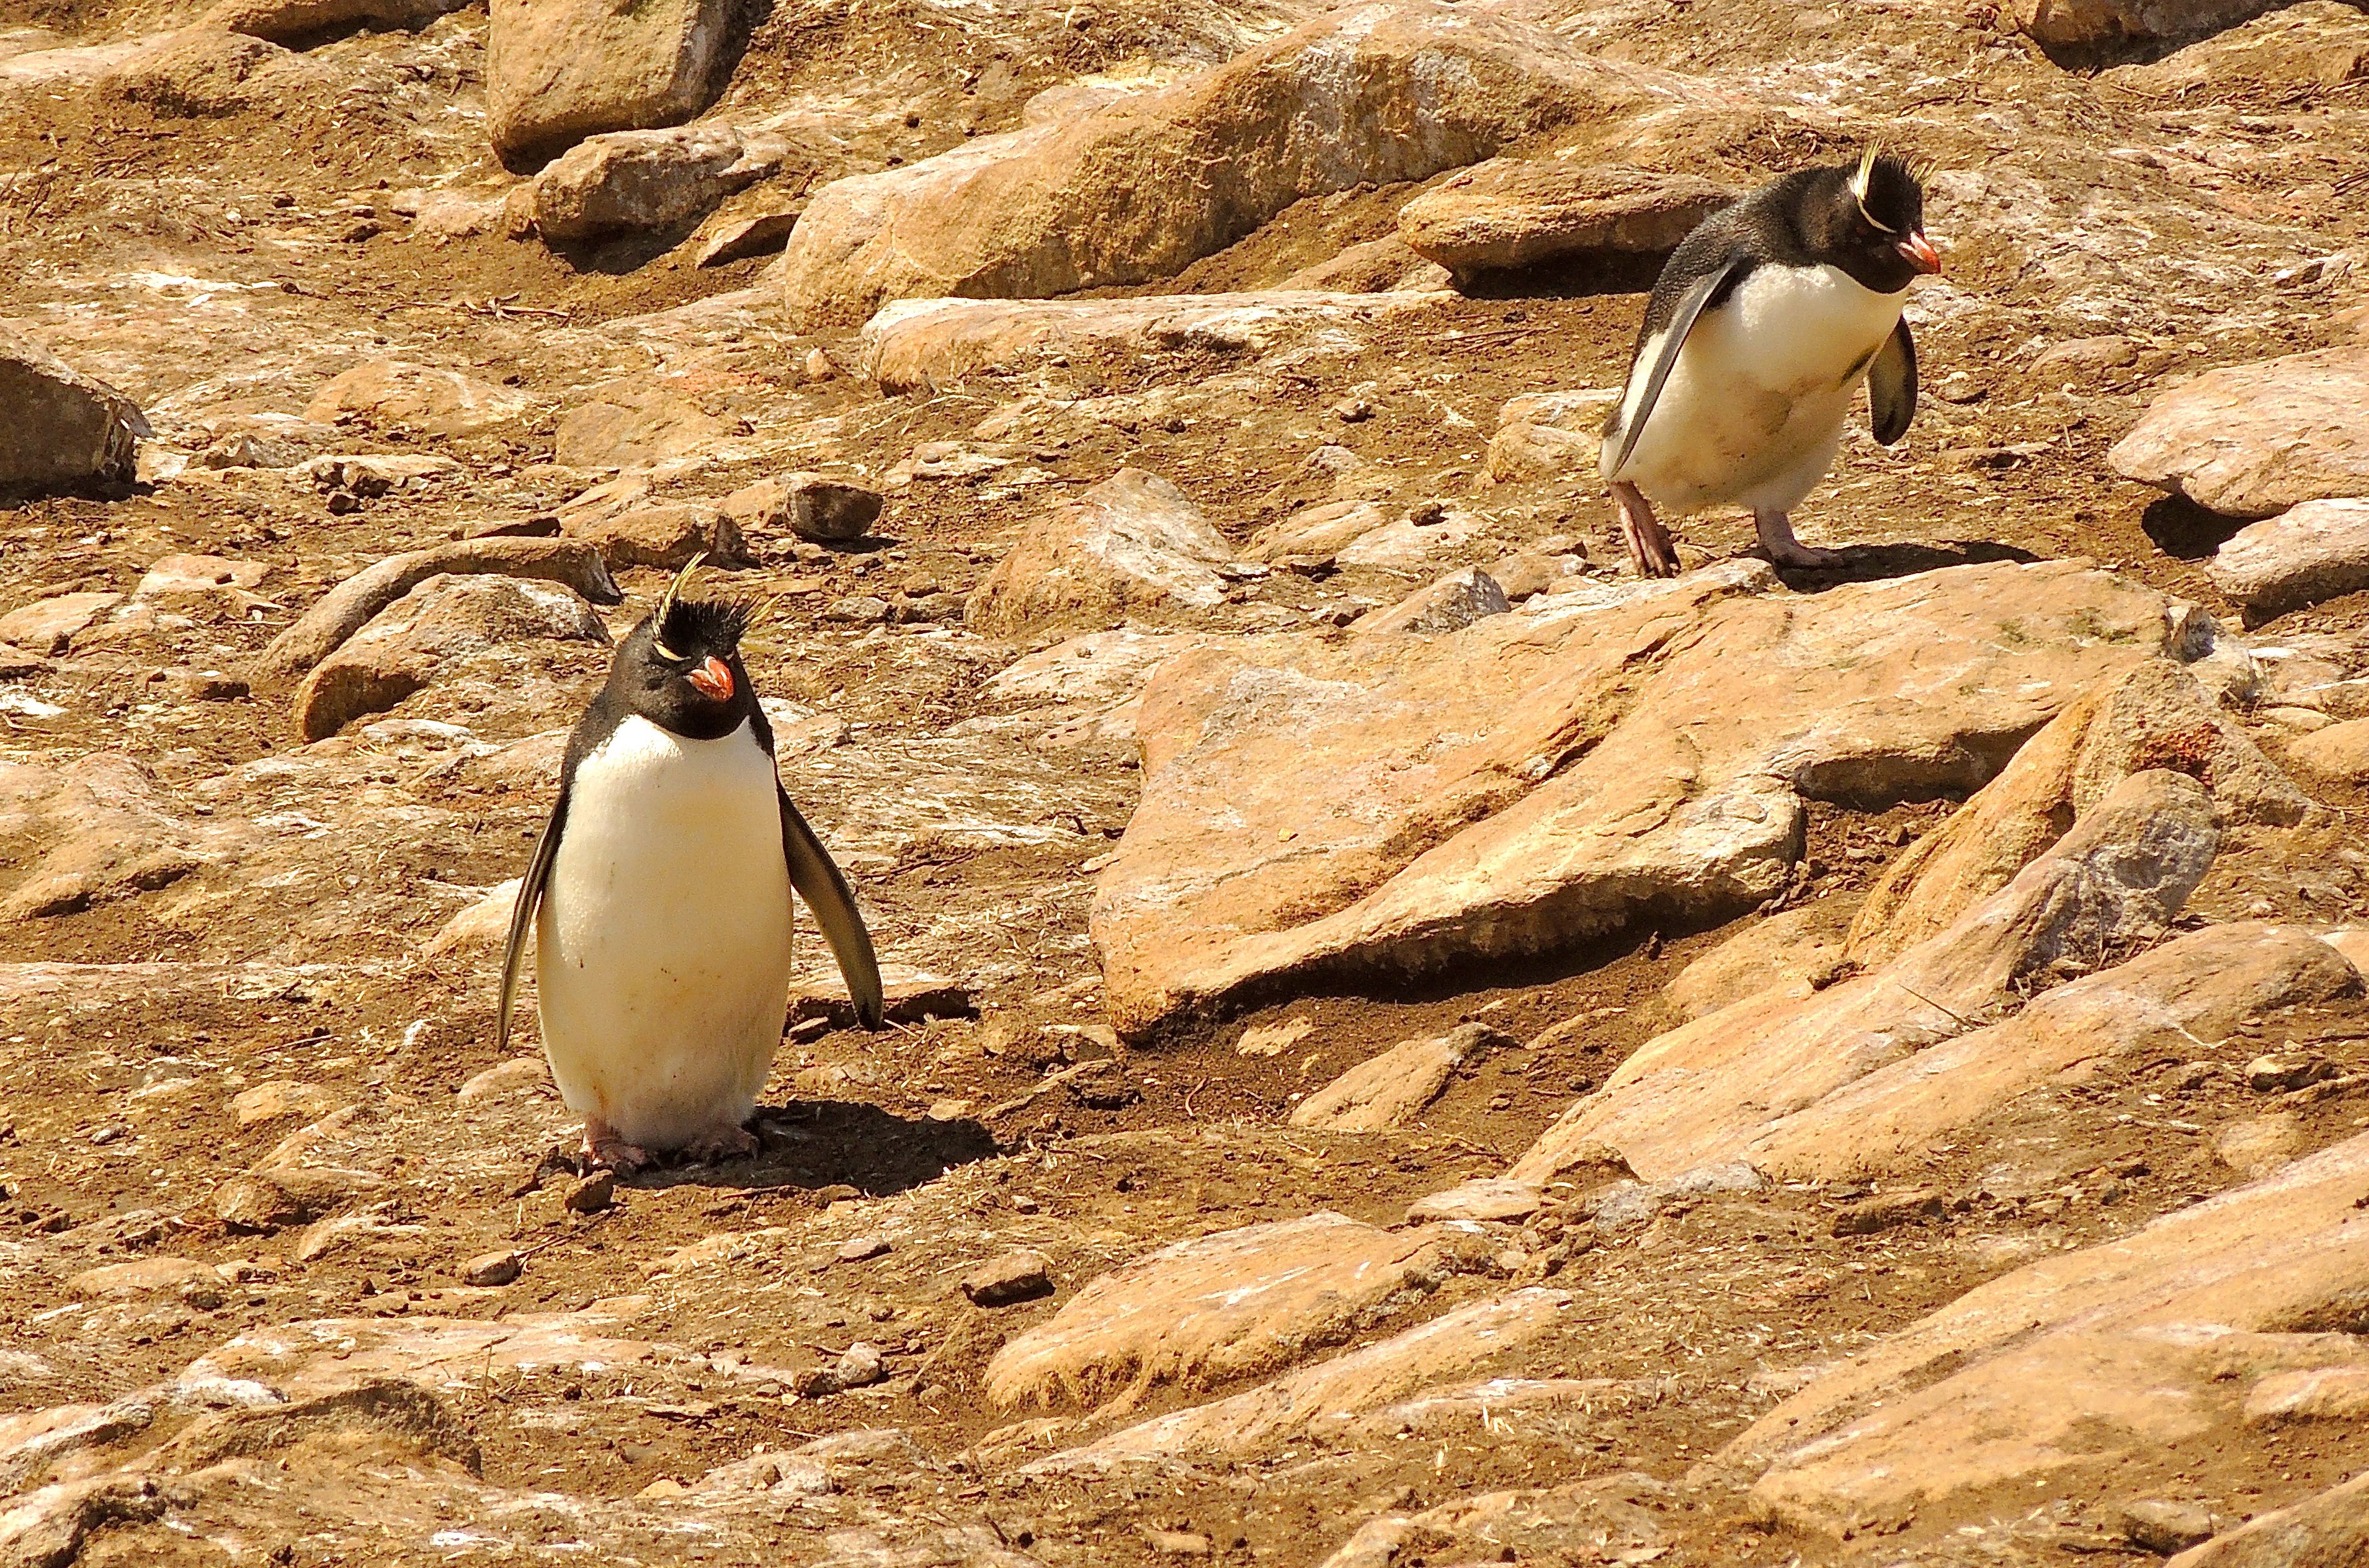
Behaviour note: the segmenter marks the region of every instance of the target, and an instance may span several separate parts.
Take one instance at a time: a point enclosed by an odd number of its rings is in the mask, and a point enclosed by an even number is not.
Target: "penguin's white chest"
[[[749,1116],[761,1089],[785,1021],[793,911],[773,765],[746,726],[715,741],[687,740],[635,715],[580,762],[572,781],[567,816],[537,919],[537,979],[544,1045],[564,1100],[575,1111],[610,1122],[628,1141],[668,1150]]]
[[[1699,316],[1621,473],[1606,476],[1633,481],[1652,498],[1679,512],[1723,503],[1788,511],[1819,481],[1832,463],[1851,402],[1870,363],[1899,321],[1906,293],[1877,294],[1833,266],[1757,268],[1722,305]],[[1631,413],[1659,345],[1648,342],[1631,373],[1627,406]]]

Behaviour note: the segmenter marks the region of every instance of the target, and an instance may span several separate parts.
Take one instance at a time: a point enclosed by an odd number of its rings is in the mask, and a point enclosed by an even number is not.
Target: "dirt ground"
[[[93,757],[130,757],[147,781],[123,812],[192,857],[151,888],[0,926],[1,1415],[115,1398],[241,1336],[300,1322],[619,1311],[623,1335],[681,1352],[626,1368],[489,1372],[454,1402],[493,1486],[614,1500],[824,1436],[894,1426],[919,1449],[840,1491],[1057,1562],[1164,1561],[1183,1531],[1226,1562],[1314,1565],[1366,1517],[1501,1488],[1631,1474],[1662,1543],[1621,1562],[1957,1562],[1952,1532],[1979,1522],[1989,1561],[2142,1562],[2114,1509],[2170,1487],[2244,1517],[2369,1467],[2361,1430],[2292,1440],[2275,1473],[2242,1455],[2039,1498],[2022,1518],[1920,1516],[1894,1541],[1826,1540],[1769,1528],[1705,1460],[1813,1372],[2038,1256],[2109,1239],[2247,1179],[2214,1153],[2218,1130],[2265,1107],[2238,1069],[2261,1051],[2307,1047],[2340,1075],[2369,1073],[2369,1002],[2285,1012],[2185,1057],[2056,1091],[2038,1158],[2004,1124],[1930,1158],[1940,1212],[1872,1235],[1834,1233],[1859,1188],[1790,1185],[1673,1202],[1640,1231],[1574,1245],[1525,1233],[1574,1307],[1508,1374],[1600,1379],[1594,1408],[1207,1468],[1158,1485],[1021,1466],[1112,1421],[990,1406],[977,1380],[991,1352],[1113,1266],[1178,1238],[1323,1209],[1394,1224],[1412,1199],[1504,1166],[1670,1018],[1662,989],[1729,931],[1679,932],[1385,993],[1303,996],[1144,1050],[1106,1026],[1085,921],[1093,875],[1128,821],[1139,766],[1124,742],[1035,729],[984,681],[1025,651],[937,621],[851,626],[828,612],[846,596],[968,594],[1044,499],[1136,464],[1174,482],[1236,543],[1310,498],[1310,451],[1345,446],[1407,507],[1436,498],[1482,510],[1499,553],[1556,538],[1610,573],[1622,555],[1592,477],[1477,486],[1499,406],[1525,392],[1617,384],[1643,305],[1634,279],[1508,279],[1284,365],[1213,354],[1071,360],[1055,387],[994,373],[910,396],[804,370],[811,348],[853,366],[853,339],[795,336],[753,305],[772,258],[699,269],[685,249],[561,256],[490,233],[440,245],[413,235],[395,197],[439,180],[499,186],[482,136],[484,13],[462,11],[419,34],[360,32],[305,52],[308,86],[196,116],[87,90],[0,101],[0,317],[140,400],[169,449],[288,426],[329,377],[375,358],[449,366],[522,394],[527,415],[463,437],[354,422],[286,436],[316,452],[434,452],[460,473],[342,512],[292,469],[206,471],[0,509],[0,609],[74,589],[129,593],[159,557],[187,552],[269,564],[258,607],[135,625],[6,684],[0,759],[88,781]],[[194,691],[192,672],[237,671],[322,590],[374,560],[494,521],[544,516],[598,477],[552,464],[555,426],[596,387],[659,373],[724,423],[725,438],[655,477],[654,498],[711,498],[818,459],[878,478],[932,441],[991,455],[984,475],[897,485],[875,537],[822,554],[768,538],[729,588],[768,605],[748,660],[761,691],[841,726],[835,743],[784,748],[784,779],[853,875],[885,959],[961,982],[966,1004],[870,1036],[828,1020],[793,1026],[766,1093],[754,1159],[633,1176],[594,1214],[566,1212],[573,1124],[548,1089],[456,1099],[493,1067],[496,952],[425,950],[445,921],[521,868],[553,790],[552,744],[601,679],[606,648],[559,642],[430,686],[369,729],[303,746],[282,700]],[[2363,329],[2359,283],[2282,285],[2273,275],[2363,245],[2369,81],[2146,96],[2050,62],[1974,6],[1699,1],[1562,6],[1562,30],[1621,55],[1813,105],[1802,124],[1706,143],[1698,166],[1744,184],[1883,123],[1937,168],[1928,216],[1949,272],[1913,315],[1928,392],[1907,442],[1886,452],[1860,431],[1799,521],[1810,542],[1850,544],[1848,567],[1794,581],[1811,590],[1961,561],[2089,556],[2237,624],[2202,564],[2235,526],[2113,477],[2104,454],[2156,394],[2192,371],[2351,341]],[[1225,58],[1218,24],[1093,8],[1091,24],[1001,10],[969,29],[917,1],[771,7],[723,108],[846,97],[844,126],[787,178],[809,186],[1010,128],[1028,93],[1093,70]],[[2369,920],[2360,795],[2312,784],[2337,827],[2240,841],[2215,867],[2187,919]],[[1475,1020],[1512,1036],[1401,1133],[1320,1135],[1285,1125],[1294,1102],[1382,1047]],[[296,1506],[213,1538],[97,1529],[82,1562],[347,1563],[425,1560],[415,1545]],[[1411,185],[1310,200],[1157,292],[1255,288],[1390,233]],[[231,1229],[219,1196],[293,1136],[328,1165],[368,1173],[360,1226],[301,1258],[302,1228]],[[1952,801],[1819,807],[1795,904],[1848,910]],[[1420,579],[1359,568],[1239,584],[1242,626],[1347,619]],[[97,1265],[163,1254],[210,1262],[235,1283],[219,1298],[81,1299],[65,1281]],[[0,20],[78,42],[187,22],[170,4],[14,0]],[[1050,1259],[1053,1296],[986,1312],[952,1288],[981,1258],[1024,1246]],[[0,810],[0,886],[16,887],[64,831],[20,780]],[[886,1381],[830,1398],[796,1398],[788,1381],[861,1339],[887,1354]],[[2359,645],[2369,594],[2282,617],[2256,643]],[[1360,1343],[1505,1286],[1488,1263],[1366,1324]],[[2306,1153],[2369,1127],[2359,1100],[2290,1096]],[[802,1561],[728,1541],[607,1547],[615,1561]],[[1713,515],[1683,526],[1688,566],[1745,553],[1749,520]],[[2047,347],[2112,335],[2125,363],[2035,370]],[[1279,1056],[1237,1053],[1245,1026],[1310,1022]],[[515,1284],[464,1284],[467,1260],[510,1249],[524,1262]],[[647,567],[622,574],[621,631],[665,586]],[[1165,1390],[1130,1420],[1210,1397]],[[868,1261],[833,1261],[863,1236],[893,1243]],[[807,928],[800,967],[835,987]]]

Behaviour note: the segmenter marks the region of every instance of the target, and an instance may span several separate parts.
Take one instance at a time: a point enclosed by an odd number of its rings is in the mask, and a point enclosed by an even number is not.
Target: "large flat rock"
[[[1701,86],[1674,74],[1593,58],[1557,34],[1497,14],[1422,1],[1351,6],[1314,19],[1206,74],[1164,90],[1129,95],[1081,116],[982,138],[905,167],[839,180],[816,195],[790,239],[784,288],[792,321],[860,320],[888,300],[938,296],[1038,297],[1164,278],[1249,235],[1293,202],[1360,185],[1415,180],[1490,156],[1517,139],[1548,128],[1612,123],[1652,109],[1711,99]]]
[[[1846,957],[1861,967],[1878,966],[1944,929],[1974,905],[2006,886],[2023,866],[2059,840],[2073,821],[2134,773],[2159,767],[2185,773],[2203,783],[2228,825],[2295,825],[2311,806],[2289,777],[2219,712],[2193,676],[2169,660],[2147,660],[2084,694],[2019,750],[2007,768],[1933,831],[1925,835],[1891,864],[1860,907],[1848,939]]]
[[[1091,301],[917,300],[890,303],[866,322],[862,333],[862,372],[892,394],[943,387],[974,372],[1029,367],[1057,357],[1100,352],[1133,358],[1158,353],[1259,354],[1315,331],[1361,326],[1434,308],[1442,295],[1429,293],[1374,294],[1275,290]]]
[[[1641,928],[1714,925],[1763,902],[1790,878],[1809,798],[1882,804],[1981,785],[2031,733],[2099,680],[2193,640],[2162,596],[2078,563],[1973,566],[1802,597],[1784,590],[1763,565],[1740,561],[1660,584],[1587,585],[1434,639],[1368,638],[1191,650],[1162,667],[1145,693],[1138,727],[1146,761],[1143,798],[1098,888],[1091,920],[1115,1023],[1131,1036],[1295,987],[1441,971],[1563,948]]]
[[[967,602],[966,620],[973,629],[990,635],[1014,635],[1057,626],[1104,628],[1131,614],[1181,613],[1208,610],[1225,602],[1227,581],[1219,569],[1230,562],[1230,549],[1188,497],[1162,477],[1129,466],[1075,498],[1059,500],[1035,520]]]
[[[1921,1173],[1928,1150],[1981,1133],[1997,1137],[1999,1113],[2026,1093],[2050,1083],[2081,1082],[2110,1062],[2161,1052],[2186,1054],[2200,1039],[2224,1039],[2248,1017],[2359,994],[2362,979],[2335,946],[2295,928],[2245,922],[2189,933],[2126,963],[2051,990],[2006,1023],[1971,1031],[1890,1063],[1773,1123],[1752,1141],[1749,1158],[1772,1175],[1803,1179],[1838,1179]]]
[[[2369,347],[2358,344],[2208,372],[2161,396],[2108,456],[2122,475],[2180,494],[2214,512],[2249,520],[2269,517],[2304,502],[2333,497],[2369,495],[2369,426],[2360,412],[2369,402]]]
[[[1449,1276],[1474,1265],[1474,1246],[1436,1226],[1388,1232],[1327,1211],[1299,1219],[1242,1228],[1174,1243],[1089,1283],[1052,1320],[1012,1340],[990,1362],[984,1376],[987,1396],[1003,1406],[1133,1400],[1162,1385],[1203,1389],[1234,1377],[1271,1373],[1343,1342],[1373,1321],[1429,1293]]]
[[[1414,252],[1459,274],[1522,268],[1568,258],[1670,251],[1711,212],[1734,200],[1737,193],[1703,179],[1580,159],[1496,158],[1442,181],[1400,209],[1400,235]]]
[[[2248,525],[2224,543],[2207,566],[2207,575],[2218,589],[2240,605],[2249,623],[2255,623],[2369,587],[2369,498],[2348,498],[2305,502],[2277,515]]]
[[[2122,945],[2162,931],[2209,868],[2220,840],[2209,798],[2186,776],[2155,770],[2125,780],[2047,853],[2025,867],[2007,887],[1883,967],[1804,997],[1793,987],[1771,990],[1659,1036],[1629,1057],[1603,1085],[1549,1127],[1507,1173],[1516,1179],[1541,1184],[1608,1145],[1648,1181],[1750,1154],[1773,1125],[1871,1074],[2013,1010],[2020,985],[2056,963],[2094,967]]]
[[[2357,1336],[2363,1276],[2369,1271],[2369,1226],[2356,1204],[2369,1181],[2369,1137],[2358,1137],[2287,1167],[2272,1177],[2159,1219],[2129,1238],[2047,1258],[1978,1288],[1872,1347],[1785,1401],[1735,1439],[1722,1458],[1747,1471],[1767,1464],[1750,1496],[1762,1513],[1799,1528],[1831,1534],[1900,1525],[1912,1514],[2027,1508],[2036,1496],[2068,1496],[2104,1483],[2125,1494],[2199,1462],[2253,1469],[2267,1478],[2282,1469],[2270,1427],[2247,1425],[2243,1411],[2256,1387],[2274,1375],[2369,1361]],[[2311,1558],[2206,1555],[2203,1562],[2288,1563]]]

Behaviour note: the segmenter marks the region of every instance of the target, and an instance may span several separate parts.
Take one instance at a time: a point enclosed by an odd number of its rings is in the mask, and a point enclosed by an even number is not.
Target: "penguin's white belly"
[[[631,1143],[678,1149],[701,1133],[743,1121],[754,1106],[784,1030],[789,980],[792,904],[772,763],[746,727],[712,742],[684,739],[635,715],[577,768],[567,817],[537,919],[537,975],[543,1038],[556,1084],[569,1108],[609,1122]]]
[[[1830,266],[1757,268],[1723,304],[1699,316],[1621,472],[1607,476],[1633,482],[1656,502],[1678,513],[1723,503],[1789,511],[1819,481],[1832,463],[1852,400],[1874,355],[1897,325],[1906,294],[1877,294]],[[1632,413],[1659,344],[1648,343],[1633,372],[1623,412]]]

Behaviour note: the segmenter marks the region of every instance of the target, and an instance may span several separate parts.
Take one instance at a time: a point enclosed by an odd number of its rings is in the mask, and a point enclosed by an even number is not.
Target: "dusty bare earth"
[[[1726,995],[1876,972],[1838,947],[1866,895],[2077,692],[2001,719],[1956,771],[1837,761],[1768,887],[1715,908],[1646,895],[1621,921],[1424,962],[1289,966],[1144,1029],[1110,1001],[1089,920],[1098,881],[1165,876],[1132,700],[1172,644],[1103,673],[990,682],[1024,656],[1116,627],[1347,659],[1352,621],[1457,569],[1529,553],[1606,596],[1631,583],[1589,461],[1493,481],[1490,445],[1510,398],[1619,383],[1652,258],[1465,279],[1272,333],[1119,337],[884,387],[859,326],[785,305],[780,249],[702,268],[700,215],[583,243],[505,235],[482,7],[411,28],[332,25],[239,70],[54,63],[200,22],[196,0],[10,0],[0,11],[0,318],[144,410],[139,476],[27,494],[0,509],[0,612],[73,593],[109,595],[0,687],[0,1562],[1113,1564],[1196,1557],[1257,1564],[2144,1562],[2369,1471],[2369,1398],[2291,1419],[2242,1413],[2266,1377],[2369,1378],[2362,1238],[2275,1197],[2245,1256],[2307,1232],[2336,1282],[2300,1306],[2260,1280],[2080,1299],[2094,1335],[2146,1296],[2153,1344],[2257,1345],[2181,1381],[2125,1345],[2065,1369],[2025,1282],[2122,1278],[2121,1251],[2257,1182],[2349,1181],[2369,1198],[2369,1012],[2357,974],[2245,994],[2025,1082],[1887,1164],[1719,1149],[1659,1168],[1608,1133],[1644,1185],[1564,1160],[1512,1219],[1404,1224],[1410,1203],[1508,1167],[1689,1009],[1665,988],[1722,943],[1789,921]],[[2219,851],[2157,922],[2109,952],[2027,967],[1945,1036],[2232,921],[2317,935],[2369,926],[2363,785],[2287,761],[2300,737],[2363,714],[2369,592],[2247,624],[2204,566],[2241,523],[2118,476],[2106,455],[2154,400],[2198,371],[2363,343],[2369,74],[2247,74],[2213,41],[2050,56],[1986,5],[1505,0],[1467,6],[1719,95],[1625,147],[1618,126],[1524,128],[1504,150],[1620,158],[1739,188],[1878,135],[1924,159],[1945,274],[1916,295],[1926,396],[1904,446],[1853,435],[1800,524],[1849,566],[1749,589],[1800,626],[1906,577],[2080,559],[2216,623],[2214,719],[2302,798],[2251,816],[2219,793]],[[759,1112],[760,1157],[579,1189],[571,1117],[537,1068],[495,1050],[495,944],[447,922],[499,909],[552,797],[563,732],[606,669],[604,643],[542,634],[435,649],[418,690],[308,742],[263,650],[332,586],[381,559],[487,530],[601,534],[604,514],[723,498],[798,469],[854,479],[887,497],[866,536],[818,545],[750,512],[745,566],[708,580],[764,605],[748,663],[777,713],[784,781],[848,869],[907,1000],[883,1035],[853,1029],[820,942],[799,944],[807,992]],[[1182,82],[1280,38],[1315,6],[777,2],[737,21],[738,61],[707,119],[778,132],[788,152],[741,202],[797,200],[1017,128],[1033,96],[1076,82]],[[974,593],[1032,523],[1129,465],[1172,483],[1245,560],[1258,531],[1336,498],[1445,521],[1396,553],[1228,570],[1213,604],[1152,604],[987,635]],[[1087,300],[1297,288],[1387,290],[1421,261],[1391,246],[1400,206],[1453,172],[1304,198],[1179,270],[1083,290]],[[1292,1124],[1294,1108],[1361,1061],[1475,1022],[1505,1036],[1372,1129]],[[318,399],[335,378],[385,361],[468,377],[474,409]],[[1315,738],[1259,765],[1351,818],[1399,799]],[[1250,1230],[1189,1305],[1145,1255],[1191,1238]],[[1050,1292],[986,1307],[961,1281],[1013,1251],[1040,1253]],[[1777,659],[1732,667],[1736,723],[1821,674]],[[1203,734],[1174,664],[1139,711],[1171,750]],[[1743,558],[1749,521],[1718,514],[1682,526],[1689,569]],[[610,548],[621,635],[671,575]],[[449,460],[392,485],[305,469],[352,453]],[[171,555],[243,563],[246,580],[143,589]],[[2227,1562],[2362,1562],[2369,1514],[2357,1495],[2339,1545]],[[2012,1329],[1958,1341],[1945,1313],[1990,1285]],[[1346,897],[1288,884],[1278,922],[1325,915]],[[1244,807],[1242,864],[1295,830]],[[1707,1068],[1695,1096],[1758,1104]],[[2345,7],[2306,8],[2341,44]]]

